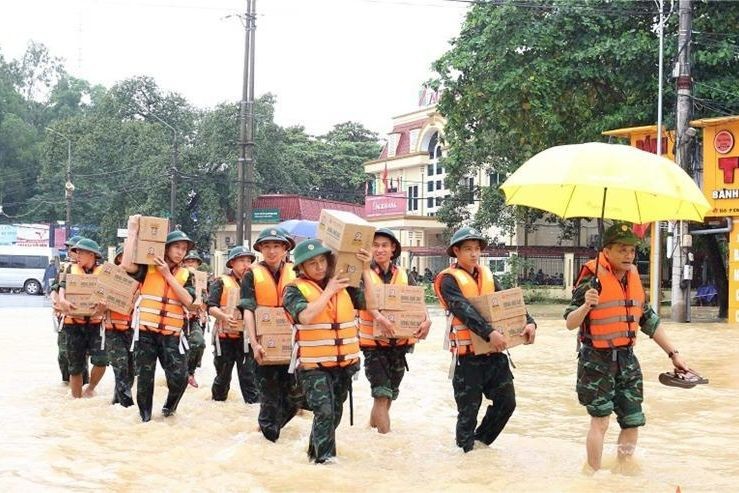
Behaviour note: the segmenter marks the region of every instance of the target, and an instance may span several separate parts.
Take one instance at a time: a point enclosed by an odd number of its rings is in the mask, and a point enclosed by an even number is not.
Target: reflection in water
[[[603,469],[591,477],[581,473],[585,459],[584,439],[589,420],[574,391],[576,363],[574,333],[565,330],[560,307],[530,307],[539,324],[536,345],[512,349],[518,407],[500,438],[489,448],[463,455],[454,444],[455,407],[447,374],[450,358],[441,348],[443,320],[437,310],[431,336],[408,358],[411,370],[402,384],[400,398],[392,407],[393,433],[381,437],[367,426],[371,403],[367,383],[362,374],[355,384],[355,427],[349,427],[347,412],[338,432],[339,464],[327,466],[310,465],[305,454],[311,421],[310,412],[297,417],[286,428],[277,444],[265,441],[257,430],[258,406],[244,404],[234,386],[226,403],[210,401],[210,386],[214,373],[209,349],[199,374],[200,389],[188,388],[175,417],[164,420],[158,412],[167,392],[162,371],[158,369],[154,420],[142,425],[135,409],[109,405],[114,380],[109,369],[95,398],[73,400],[59,380],[54,337],[46,308],[0,309],[5,328],[0,363],[0,421],[3,430],[0,445],[0,483],[5,489],[152,490],[200,490],[302,491],[325,490],[540,491],[676,491],[733,491],[739,476],[739,424],[736,420],[739,333],[734,325],[702,323],[666,325],[671,337],[690,365],[710,379],[711,384],[687,390],[665,387],[656,382],[658,373],[669,369],[669,362],[657,345],[640,335],[637,351],[645,376],[647,426],[641,429],[634,465],[614,474],[618,428],[614,417],[607,435]]]

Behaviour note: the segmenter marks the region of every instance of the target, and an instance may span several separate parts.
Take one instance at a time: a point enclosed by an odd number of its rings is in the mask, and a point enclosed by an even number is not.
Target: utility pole
[[[72,197],[75,188],[72,182],[71,171],[71,139],[66,135],[47,126],[46,130],[61,137],[67,141],[67,152],[68,156],[66,169],[65,186],[65,199],[66,207],[65,230],[66,239],[70,239]]]
[[[251,248],[252,211],[254,174],[254,70],[255,46],[256,14],[256,0],[247,0],[247,8],[245,18],[245,44],[243,78],[242,99],[240,105],[240,133],[238,167],[238,185],[239,189],[237,209],[237,222],[236,241],[237,245],[243,245],[245,240]]]
[[[691,95],[692,89],[692,83],[690,61],[690,51],[692,23],[692,0],[679,0],[678,65],[676,131],[677,145],[675,156],[677,165],[689,172],[690,156],[690,144],[691,138],[687,132],[691,115],[692,103]],[[682,284],[686,253],[683,248],[683,236],[688,234],[687,222],[677,221],[673,233],[673,240],[674,250],[672,256],[671,317],[674,322],[687,322],[687,302],[686,290]]]
[[[662,243],[661,238],[661,222],[657,221],[652,224],[651,233],[650,266],[650,294],[649,299],[652,306],[658,314],[661,302],[662,256],[661,247]],[[664,11],[664,0],[659,0],[658,4],[659,12],[659,43],[658,66],[658,99],[657,122],[657,148],[656,152],[658,156],[662,156],[663,122],[663,98],[664,58],[664,28],[665,24]]]
[[[173,128],[173,150],[171,174],[170,191],[170,229],[177,229],[176,223],[177,225],[175,214],[177,181],[176,183],[178,164],[178,147],[177,132]]]

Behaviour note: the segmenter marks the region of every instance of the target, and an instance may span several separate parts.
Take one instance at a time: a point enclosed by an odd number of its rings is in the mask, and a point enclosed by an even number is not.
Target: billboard
[[[400,193],[391,193],[382,195],[365,197],[365,218],[370,218],[405,215],[407,206],[406,192]]]

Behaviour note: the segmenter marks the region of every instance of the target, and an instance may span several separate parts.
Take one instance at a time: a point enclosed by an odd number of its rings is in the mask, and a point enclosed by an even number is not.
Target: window
[[[0,268],[29,269],[45,269],[49,263],[49,259],[43,256],[27,255],[2,255],[0,258]]]
[[[437,162],[436,167],[436,174],[442,174],[444,171],[444,169],[440,162]]]
[[[430,208],[434,207],[434,198],[432,197],[428,197],[427,200],[427,208]]]
[[[433,163],[427,165],[427,175],[430,176],[434,175],[434,165]]]
[[[400,134],[396,133],[392,133],[388,135],[387,148],[387,157],[394,157],[396,154],[399,141]]]
[[[504,174],[500,173],[493,171],[492,170],[489,174],[490,183],[488,184],[492,187],[496,187],[500,185],[505,179]]]
[[[440,197],[435,197],[435,204],[437,207],[442,205],[442,198]]]
[[[440,147],[438,144],[438,132],[435,132],[430,139],[427,150],[429,154],[429,159],[434,160],[440,156]]]
[[[10,266],[10,256],[6,255],[0,255],[0,268],[9,268]]]
[[[428,181],[427,184],[427,191],[430,192],[434,190],[434,182],[432,181]]]
[[[418,143],[418,138],[420,133],[420,129],[414,129],[409,132],[409,144],[410,152],[416,152],[416,147]]]
[[[419,189],[418,184],[414,186],[409,186],[407,190],[408,190],[408,211],[417,211],[419,206],[418,205],[418,199]]]
[[[441,190],[443,186],[443,180],[437,180],[436,183],[436,190]]]

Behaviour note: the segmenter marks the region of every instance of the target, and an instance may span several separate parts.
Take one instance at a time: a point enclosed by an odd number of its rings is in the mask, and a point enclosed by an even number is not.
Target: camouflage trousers
[[[100,334],[100,324],[86,323],[88,324],[64,324],[62,331],[65,333],[67,359],[69,374],[74,375],[81,374],[85,372],[87,365],[87,357],[89,354],[91,364],[95,366],[104,367],[108,366],[108,359],[104,348],[101,348],[102,342],[102,338]]]
[[[126,330],[106,330],[105,346],[109,361],[113,368],[115,381],[113,403],[120,403],[126,407],[133,404],[131,389],[134,379],[135,374],[133,353],[130,350],[133,334],[133,329]]]
[[[241,393],[245,403],[259,403],[259,391],[256,384],[256,363],[251,352],[244,353],[243,338],[235,339],[221,338],[219,342],[221,349],[221,356],[217,355],[214,347],[214,365],[217,373],[212,386],[212,399],[218,401],[223,401],[227,400],[234,364],[236,367]]]
[[[187,338],[189,347],[188,358],[188,375],[194,375],[196,368],[200,367],[206,345],[202,326],[197,318],[188,320]]]
[[[452,384],[458,413],[456,427],[456,444],[466,452],[472,450],[475,439],[488,445],[492,443],[502,431],[515,409],[516,403],[513,376],[510,370],[507,355],[500,353],[485,355],[472,355],[460,357],[455,368]],[[478,427],[477,418],[483,395],[493,403],[487,407],[486,413]]]
[[[265,438],[273,442],[277,441],[281,429],[293,418],[300,407],[304,407],[304,395],[293,374],[288,373],[288,365],[263,365],[256,368],[257,382],[260,394],[260,407],[258,422],[260,429]]]
[[[588,414],[595,417],[605,417],[615,411],[620,428],[631,428],[645,425],[645,417],[642,411],[643,391],[643,378],[639,363],[631,347],[615,350],[597,350],[587,346],[582,346],[579,355],[576,387],[579,403],[586,407]]]
[[[351,383],[352,375],[358,371],[358,364],[349,367],[325,369],[315,369],[299,371],[298,377],[306,398],[307,405],[313,411],[314,417],[309,442],[308,454],[311,459],[320,464],[337,455],[336,447],[335,430],[339,426],[342,416],[344,403],[347,397]]]
[[[374,398],[388,398],[394,401],[398,397],[400,384],[404,376],[406,369],[406,353],[409,351],[407,346],[387,347],[379,347],[371,349],[363,348],[364,360],[364,369],[366,377],[370,383],[371,389],[371,396]]]
[[[68,383],[70,374],[69,369],[69,365],[67,353],[67,349],[66,334],[64,330],[60,330],[57,334],[57,343],[58,349],[57,360],[63,382]],[[85,357],[83,367],[83,384],[87,384],[89,381],[89,366],[87,361],[87,357]]]
[[[152,412],[156,365],[158,360],[165,372],[168,391],[168,395],[162,411],[167,416],[175,412],[187,384],[187,361],[186,354],[181,354],[179,348],[179,336],[173,335],[164,335],[148,331],[141,331],[135,346],[135,355],[134,359],[136,372],[138,376],[136,401],[143,421],[150,421]]]

